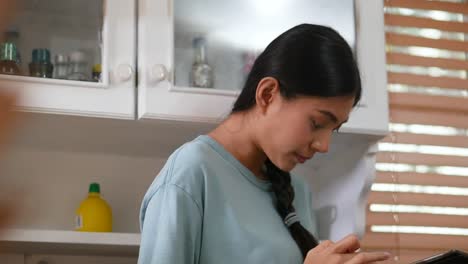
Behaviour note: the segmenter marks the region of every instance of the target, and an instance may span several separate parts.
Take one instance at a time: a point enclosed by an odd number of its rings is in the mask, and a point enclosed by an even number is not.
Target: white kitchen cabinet
[[[16,57],[20,62],[21,76],[0,74],[0,89],[4,90],[8,89],[19,94],[19,109],[27,111],[75,115],[135,119],[135,97],[136,28],[135,1],[121,0],[104,1],[86,0],[48,0],[42,1],[26,0],[19,6],[16,18],[5,34],[7,41],[15,43],[21,57]],[[80,51],[84,57],[78,71],[84,74],[80,79],[89,81],[82,81],[58,79],[61,75],[57,76],[55,71],[53,78],[46,78],[30,77],[28,66],[32,59],[32,49],[47,48],[50,53],[50,58],[53,64],[55,56],[60,54],[66,56],[73,52]],[[102,64],[102,80],[98,82],[91,82],[92,68],[95,64]],[[73,71],[73,66],[68,66],[69,75]],[[55,70],[59,70],[58,66],[54,65]]]
[[[272,39],[285,30],[299,23],[317,23],[331,26],[338,30],[353,47],[361,69],[363,82],[363,98],[359,106],[354,110],[348,123],[342,128],[342,132],[373,135],[385,135],[388,123],[383,22],[383,7],[381,1],[363,0],[306,1],[302,0],[289,1],[277,0],[271,3],[259,1],[207,0],[195,2],[187,0],[84,1],[73,0],[61,1],[56,0],[38,1],[26,0],[10,30],[19,34],[16,38],[21,56],[23,73],[27,73],[32,50],[36,48],[50,48],[52,60],[56,54],[66,54],[78,49],[88,53],[88,76],[94,63],[102,63],[102,81],[98,83],[19,76],[0,75],[1,89],[10,89],[20,93],[19,109],[27,111],[73,115],[132,119],[139,118],[210,122],[219,122],[229,114],[233,103],[243,85],[249,63]],[[214,69],[214,88],[190,88],[189,76],[193,58],[192,39],[203,35],[207,41],[207,59]]]
[[[229,0],[221,1],[207,0],[194,2],[189,0],[139,0],[139,13],[138,69],[139,75],[138,116],[144,118],[212,122],[218,122],[228,115],[246,77],[245,69],[248,65],[248,59],[258,53],[273,39],[288,28],[301,23],[317,23],[331,26],[341,33],[354,49],[362,73],[363,87],[363,96],[360,106],[352,113],[349,123],[344,126],[342,131],[351,133],[381,135],[386,134],[388,121],[384,37],[383,14],[383,1],[361,0],[308,1],[304,0],[286,1],[278,0],[271,2],[243,0],[239,1]],[[214,84],[212,88],[199,88],[191,87],[190,72],[194,56],[192,45],[193,38],[202,36],[206,41],[206,55],[208,63],[214,70]]]

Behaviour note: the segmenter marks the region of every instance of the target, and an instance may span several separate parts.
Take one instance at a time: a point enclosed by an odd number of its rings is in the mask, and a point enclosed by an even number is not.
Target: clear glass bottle
[[[193,39],[194,57],[194,63],[193,63],[190,75],[190,83],[192,87],[207,88],[213,88],[214,82],[213,70],[211,66],[207,63],[206,56],[206,45],[204,37],[198,37]]]
[[[18,64],[17,63],[17,49],[15,44],[8,42],[1,44],[0,57],[0,74],[15,75],[21,75],[21,71]]]
[[[68,80],[85,81],[89,81],[90,79],[87,74],[88,70],[87,67],[88,64],[86,59],[86,55],[84,52],[80,51],[75,51],[70,54],[70,56],[69,73],[67,77]]]
[[[55,57],[55,62],[53,78],[58,79],[67,79],[67,78],[69,74],[70,67],[69,66],[69,57],[65,55],[61,54],[57,54]]]

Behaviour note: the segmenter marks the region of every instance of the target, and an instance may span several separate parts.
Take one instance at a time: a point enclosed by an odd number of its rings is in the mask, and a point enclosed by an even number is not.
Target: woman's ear
[[[262,114],[266,112],[268,108],[280,95],[280,89],[278,80],[272,77],[266,77],[262,79],[261,79],[257,86],[255,100],[256,100],[256,104],[259,108]]]

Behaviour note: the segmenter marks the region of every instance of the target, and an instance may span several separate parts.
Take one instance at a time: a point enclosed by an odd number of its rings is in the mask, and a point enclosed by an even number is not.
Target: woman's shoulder
[[[169,157],[157,176],[152,185],[153,188],[158,188],[164,185],[175,185],[187,190],[201,188],[203,184],[205,176],[205,172],[204,167],[208,164],[210,164],[210,160],[213,159],[213,153],[209,146],[202,141],[198,138],[184,144],[174,151]]]
[[[162,190],[175,190],[180,191],[187,195],[198,204],[203,204],[203,195],[205,191],[205,170],[202,168],[209,158],[210,152],[209,147],[202,143],[197,138],[181,146],[170,155],[166,162],[157,175],[148,189],[143,200],[143,209],[156,194]]]
[[[216,156],[212,148],[202,140],[202,135],[193,140],[184,144],[174,151],[172,155],[168,158],[167,163],[172,165],[173,169],[180,170],[198,170],[204,166],[204,165],[209,164],[211,160]]]

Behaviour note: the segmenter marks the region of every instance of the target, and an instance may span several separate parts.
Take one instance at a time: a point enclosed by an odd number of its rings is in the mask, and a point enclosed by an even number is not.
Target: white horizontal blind
[[[368,201],[367,224],[367,231],[363,241],[363,248],[370,250],[390,250],[396,258],[389,262],[407,263],[454,248],[468,251],[468,62],[468,3],[463,0],[385,0],[385,8],[388,84],[390,107],[391,134],[379,144],[379,152],[377,156],[377,178]]]

